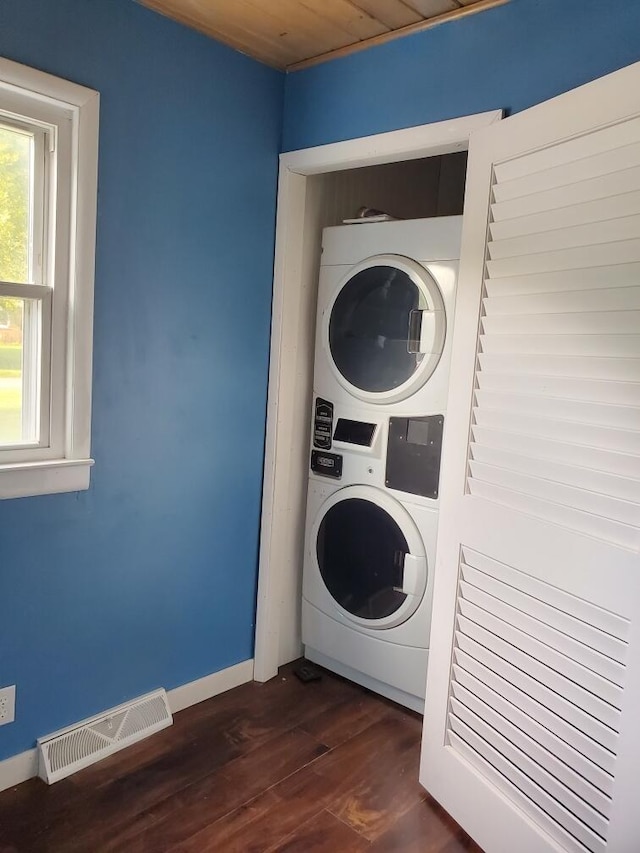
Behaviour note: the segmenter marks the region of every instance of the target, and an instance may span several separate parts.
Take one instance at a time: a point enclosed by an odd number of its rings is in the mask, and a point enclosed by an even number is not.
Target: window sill
[[[87,490],[90,482],[90,470],[95,461],[91,459],[83,459],[73,460],[62,459],[48,461],[4,464],[0,465],[0,499],[7,499],[57,493]]]

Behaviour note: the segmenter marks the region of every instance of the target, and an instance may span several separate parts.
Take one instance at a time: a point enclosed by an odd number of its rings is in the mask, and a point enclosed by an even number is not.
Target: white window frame
[[[49,251],[42,264],[42,275],[35,284],[16,284],[14,296],[25,298],[38,296],[44,315],[43,322],[45,346],[42,359],[40,441],[28,446],[0,449],[0,499],[82,490],[89,488],[91,466],[95,463],[90,454],[93,321],[98,149],[99,93],[95,91],[0,57],[0,116],[9,122],[23,116],[27,124],[44,128],[45,139],[53,155],[47,158],[51,165],[50,174],[45,175],[45,214],[52,221],[44,223]]]

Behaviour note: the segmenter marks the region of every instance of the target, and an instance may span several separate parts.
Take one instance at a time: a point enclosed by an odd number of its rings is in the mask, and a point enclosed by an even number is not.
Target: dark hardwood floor
[[[326,672],[321,681],[303,684],[293,675],[291,664],[268,684],[248,684],[177,714],[172,727],[50,787],[35,779],[0,794],[0,853],[184,853],[268,851],[345,853],[397,851],[408,853],[482,853],[479,849],[417,783],[421,721],[418,716]]]

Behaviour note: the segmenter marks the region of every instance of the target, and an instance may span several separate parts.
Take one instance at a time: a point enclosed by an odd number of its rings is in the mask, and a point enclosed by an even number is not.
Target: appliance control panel
[[[313,439],[313,446],[324,450],[329,450],[332,445],[332,439],[334,408],[332,403],[319,397],[315,399],[314,410]]]
[[[392,489],[433,499],[438,499],[440,466],[444,421],[444,415],[407,418],[403,417],[390,417],[386,461],[385,485]]]
[[[321,452],[313,450],[311,454],[311,469],[314,473],[319,474],[336,479],[340,479],[342,475],[342,468],[343,458],[340,454]]]

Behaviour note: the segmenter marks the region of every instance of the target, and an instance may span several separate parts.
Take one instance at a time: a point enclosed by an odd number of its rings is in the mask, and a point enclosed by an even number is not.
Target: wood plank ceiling
[[[202,32],[266,64],[280,69],[295,70],[428,28],[442,22],[473,13],[504,3],[509,0],[139,0],[143,5]]]

